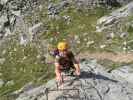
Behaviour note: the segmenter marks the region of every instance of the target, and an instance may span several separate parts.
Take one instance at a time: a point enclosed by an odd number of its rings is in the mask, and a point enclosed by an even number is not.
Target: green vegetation
[[[73,8],[73,5],[66,10],[64,10],[59,14],[60,18],[58,19],[54,19],[48,20],[47,24],[48,28],[48,32],[43,33],[41,37],[43,39],[48,39],[53,38],[53,41],[49,43],[54,45],[57,44],[58,41],[63,40],[69,41],[71,45],[71,48],[76,49],[75,52],[79,51],[80,50],[88,50],[88,49],[92,51],[97,50],[97,48],[102,41],[103,43],[104,35],[105,34],[97,33],[95,32],[95,28],[97,19],[104,15],[108,13],[108,11],[104,8],[96,8],[92,10],[87,10],[79,11]],[[94,45],[93,45],[86,47],[85,47],[88,41],[94,41]],[[46,17],[42,18],[42,23],[43,21],[45,25],[46,23],[44,20],[48,17],[44,16]],[[68,16],[69,17],[67,21],[66,19],[65,21],[64,16]],[[77,36],[77,39],[75,39],[75,36]],[[81,43],[77,43],[78,40]],[[56,34],[57,33],[59,34]]]
[[[52,78],[53,78],[54,75],[53,70],[54,72],[54,67],[50,65],[44,63],[46,62],[44,60],[41,55],[40,57],[40,52],[37,47],[35,43],[30,43],[25,46],[20,45],[18,41],[13,38],[12,40],[7,41],[6,47],[3,47],[3,53],[1,53],[1,58],[5,58],[5,62],[2,64],[0,64],[0,73],[2,73],[2,76],[1,74],[0,79],[4,80],[5,84],[0,89],[0,99],[2,95],[3,96],[4,96],[11,92],[21,88],[23,86],[27,83],[29,82],[33,82],[34,85],[39,85],[40,83],[44,83],[48,80]],[[41,77],[44,76],[44,78],[43,80],[39,80],[40,76]],[[13,82],[12,84],[8,85],[9,82]]]

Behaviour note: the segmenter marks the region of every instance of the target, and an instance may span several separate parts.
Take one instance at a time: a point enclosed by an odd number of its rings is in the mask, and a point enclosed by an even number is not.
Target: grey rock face
[[[24,92],[25,91],[31,90],[31,89],[35,88],[35,87],[32,82],[29,82],[29,83],[25,85],[20,89],[10,94],[14,96],[16,95],[20,95],[19,94]]]
[[[59,13],[57,10],[57,9],[54,4],[50,3],[48,6],[48,15],[55,15]]]
[[[29,32],[31,36],[31,40],[30,38],[31,41],[35,36],[36,34],[42,32],[43,30],[43,23],[39,23],[35,25],[34,26],[29,28]]]
[[[8,22],[7,15],[2,15],[0,18],[0,37],[2,38],[5,34],[5,27]]]
[[[112,71],[112,74],[118,77],[120,77],[127,81],[131,83],[133,83],[133,69],[129,66],[123,66],[123,67]]]
[[[110,7],[108,6],[112,7],[116,7],[126,4],[130,2],[130,0],[75,0],[76,3],[79,8],[82,7],[91,7],[89,8],[94,7],[105,6]]]
[[[34,99],[41,100],[47,100],[46,97],[48,97],[48,100],[55,100],[63,98],[63,99],[74,100],[132,100],[133,98],[133,88],[132,83],[130,83],[124,80],[120,81],[118,81],[122,79],[121,78],[114,75],[110,74],[105,71],[104,70],[101,65],[97,64],[97,61],[95,60],[84,60],[86,61],[82,61],[80,65],[81,67],[81,75],[79,79],[74,77],[67,76],[67,79],[65,83],[59,87],[59,90],[57,90],[55,80],[52,80],[47,83],[47,85],[38,87],[27,91],[24,91],[24,93],[20,94],[18,98],[15,100],[36,100]],[[50,89],[46,89],[46,87],[48,88]]]
[[[128,33],[126,32],[124,32],[120,34],[120,37],[123,38],[128,36]]]
[[[21,17],[27,14],[33,13],[35,8],[38,7],[39,9],[39,7],[43,8],[39,5],[41,5],[41,2],[47,2],[48,4],[48,16],[49,14],[50,18],[54,18],[59,19],[58,14],[63,10],[68,7],[70,6],[68,5],[74,5],[77,9],[81,9],[83,8],[88,9],[94,6],[95,7],[104,6],[102,5],[106,6],[110,5],[112,6],[116,4],[117,3],[124,4],[130,1],[128,0],[65,0],[58,2],[60,3],[55,4],[50,1],[34,0],[1,0],[0,3],[0,37],[1,39],[6,36],[7,36],[16,32],[17,31],[13,31],[18,27],[16,25],[18,17]],[[68,20],[68,25],[70,22],[70,20]]]
[[[34,7],[38,5],[39,0],[26,0],[28,1],[22,0],[1,0],[0,3],[0,38],[3,38],[4,36],[8,36],[8,35],[13,33],[14,32],[14,28],[17,26],[15,26],[17,17],[21,17],[19,16],[26,14],[24,13],[28,13],[28,10],[29,12],[31,8],[33,10]]]
[[[19,98],[15,99],[18,100],[35,100],[35,97],[36,99],[39,95],[44,94],[46,89],[45,86],[40,86],[40,87],[30,90],[20,95]]]
[[[126,23],[126,18],[132,15],[133,11],[133,2],[132,2],[127,5],[115,11],[114,11],[110,14],[108,15],[110,16],[105,16],[101,18],[97,21],[97,27],[96,28],[98,32],[104,32],[108,33],[109,32],[110,34],[110,31],[117,33],[119,33],[122,37],[123,33],[125,33],[127,32],[118,32],[122,30],[122,24],[124,24],[126,25],[125,21]],[[124,34],[126,35],[128,34]]]
[[[130,2],[132,0],[117,0],[117,2],[118,2],[122,5],[124,5]]]
[[[98,7],[107,7],[105,8],[119,7],[130,2],[129,0],[124,0],[126,1],[120,0],[63,0],[57,3],[54,3],[50,1],[49,0],[50,4],[49,2],[47,9],[48,7],[48,15],[53,18],[58,15],[61,11],[72,5],[76,8],[75,9],[79,10],[80,11],[84,11],[86,9],[90,9]]]

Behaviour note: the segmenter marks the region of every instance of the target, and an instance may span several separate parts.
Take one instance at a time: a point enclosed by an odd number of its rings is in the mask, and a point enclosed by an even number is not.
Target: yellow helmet
[[[68,48],[68,44],[65,42],[59,42],[57,46],[58,49],[62,51]]]

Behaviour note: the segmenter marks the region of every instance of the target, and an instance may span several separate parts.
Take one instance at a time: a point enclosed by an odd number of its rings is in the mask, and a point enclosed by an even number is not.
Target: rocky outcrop
[[[106,6],[118,7],[128,3],[131,1],[129,0],[75,0],[76,4],[80,6],[80,5],[84,6],[93,7]]]
[[[76,100],[132,100],[133,98],[133,88],[132,84],[121,77],[116,76],[116,74],[111,74],[106,72],[101,65],[97,64],[96,60],[85,60],[81,62],[81,74],[80,78],[71,77],[67,77],[67,79],[65,83],[61,86],[60,86],[59,90],[57,90],[55,80],[53,80],[49,81],[46,85],[42,85],[42,86],[25,91],[22,91],[22,94],[21,92],[16,100],[57,100],[61,99]]]
[[[130,0],[118,0],[116,1],[123,5],[127,4],[128,3],[132,1]]]
[[[126,25],[128,22],[128,17],[131,16],[132,16],[133,10],[133,2],[132,2],[127,5],[117,10],[112,12],[112,13],[107,16],[105,16],[101,18],[97,21],[97,28],[96,26],[97,32],[103,32],[111,34],[110,33],[120,34],[121,38],[122,37],[128,34],[126,29],[122,28],[125,27],[126,27]]]
[[[17,27],[15,26],[17,18],[23,16],[23,15],[32,11],[33,11],[33,9],[37,6],[39,1],[37,0],[26,0],[28,1],[24,0],[1,0],[0,3],[0,38],[3,38],[4,36],[8,36],[8,35],[13,33],[15,28]]]
[[[24,24],[19,22],[16,20],[20,20],[20,18],[25,21],[24,18],[25,15],[30,15],[32,13],[37,13],[33,11],[37,8],[39,8],[40,9],[47,5],[48,14],[51,17],[55,16],[54,17],[59,14],[62,10],[72,5],[77,9],[82,10],[96,7],[103,6],[110,7],[118,5],[126,4],[130,0],[64,0],[57,3],[57,4],[52,2],[51,0],[47,1],[39,0],[1,0],[0,3],[0,36],[1,40],[2,38],[14,33],[19,33],[18,31],[16,32],[15,30],[19,30],[20,28],[15,24],[18,24],[18,22],[21,27],[24,27],[20,25],[22,24],[22,25]],[[30,27],[34,26],[34,24],[36,24],[41,23],[39,22],[37,23],[35,23],[31,26]],[[26,31],[25,31],[24,34],[28,32]],[[24,26],[27,27],[26,25]],[[36,17],[35,15],[34,17]],[[28,23],[24,23],[26,24]],[[34,20],[33,21],[34,23]]]
[[[50,2],[48,5],[48,15],[54,16],[54,17],[59,14],[62,10],[72,5],[76,8],[74,9],[80,10],[78,11],[83,11],[87,9],[93,9],[97,7],[105,7],[111,9],[109,8],[115,7],[119,7],[128,3],[132,1],[129,0],[64,0],[60,2],[59,2],[55,4],[56,3]]]

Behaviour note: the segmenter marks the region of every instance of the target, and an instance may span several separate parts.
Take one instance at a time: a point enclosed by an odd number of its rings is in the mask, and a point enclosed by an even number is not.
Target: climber
[[[76,75],[79,76],[80,74],[80,67],[78,62],[75,58],[72,52],[68,50],[68,44],[65,42],[59,42],[57,46],[57,49],[55,51],[55,63],[54,61],[55,69],[56,79],[58,82],[62,82],[61,73],[61,72],[65,71],[69,71],[70,69],[74,69]]]

